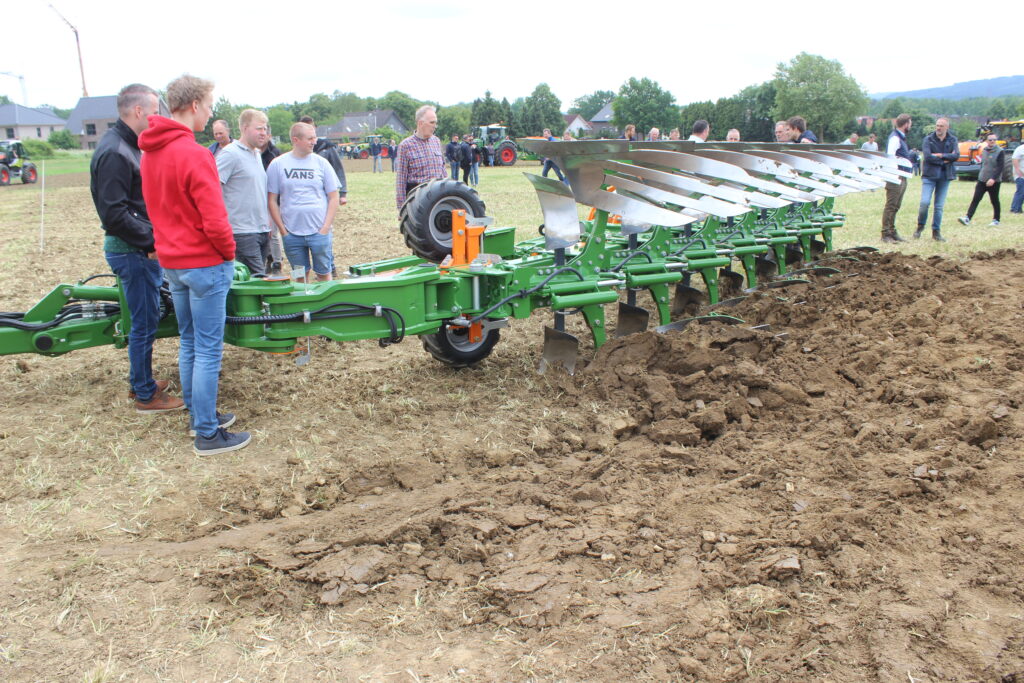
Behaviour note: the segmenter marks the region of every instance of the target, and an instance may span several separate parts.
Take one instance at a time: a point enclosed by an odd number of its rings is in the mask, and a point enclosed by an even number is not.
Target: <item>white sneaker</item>
[[[989,225],[989,227],[998,227],[1000,224],[1001,223],[997,220],[993,220]]]
[[[966,226],[970,225],[971,221],[970,217],[964,216],[957,219],[962,225]]]

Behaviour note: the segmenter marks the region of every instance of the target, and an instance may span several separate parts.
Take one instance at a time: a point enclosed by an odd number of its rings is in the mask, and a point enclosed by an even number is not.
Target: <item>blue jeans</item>
[[[934,232],[940,231],[944,205],[949,185],[951,181],[946,179],[922,178],[922,192],[917,223],[919,228],[923,228],[927,222],[929,207],[934,192],[935,203],[932,226]]]
[[[383,173],[382,164],[382,159],[380,155],[372,157],[373,161],[373,165],[372,172],[376,173],[379,172]]]
[[[542,176],[547,177],[549,171],[553,169],[559,180],[564,182],[565,179],[561,170],[552,160],[545,158],[543,162],[542,171]]]
[[[323,235],[318,232],[311,235],[297,235],[290,233],[284,236],[283,241],[284,250],[293,269],[302,266],[307,271],[311,269],[318,275],[326,275],[332,273],[332,234]]]
[[[478,171],[479,167],[479,163],[475,162],[471,165],[470,176],[470,183],[475,186],[479,184],[479,175]]]
[[[1024,202],[1024,178],[1015,178],[1016,190],[1011,203],[1011,212],[1021,213]]]
[[[122,328],[128,328],[128,355],[130,367],[129,380],[130,386],[138,401],[149,402],[157,390],[152,371],[152,352],[160,317],[160,299],[159,290],[163,280],[163,272],[157,260],[148,258],[143,252],[125,253],[105,252],[106,259],[113,272],[118,276],[128,308],[127,315],[122,311]]]
[[[218,383],[223,347],[227,297],[234,272],[234,262],[226,262],[219,265],[188,269],[165,269],[170,286],[180,336],[179,369],[184,402],[190,412],[192,425],[200,437],[212,437],[218,428],[216,413]]]
[[[458,178],[460,163],[457,161],[451,161],[450,164],[451,180],[458,180]]]

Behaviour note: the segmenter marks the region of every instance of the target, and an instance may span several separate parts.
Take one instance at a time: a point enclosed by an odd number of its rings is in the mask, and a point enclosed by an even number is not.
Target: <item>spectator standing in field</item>
[[[471,160],[470,175],[471,184],[476,187],[479,183],[479,168],[482,154],[479,146],[471,134],[469,137],[470,146],[472,154]]]
[[[471,144],[472,139],[469,134],[464,134],[460,146],[460,168],[462,172],[462,182],[469,184],[469,179],[473,156],[473,152]]]
[[[1011,202],[1010,214],[1021,214],[1024,206],[1024,142],[1013,151],[1012,158],[1013,175],[1016,189]]]
[[[558,165],[554,163],[554,161],[546,157],[543,159],[542,170],[542,176],[547,177],[549,171],[553,170],[560,181],[566,182],[566,179]],[[550,129],[545,128],[543,131],[543,137],[549,141],[556,141],[556,138],[552,134]]]
[[[151,87],[134,83],[123,88],[117,96],[118,121],[105,132],[90,161],[90,191],[105,234],[104,245],[105,258],[118,279],[127,304],[131,322],[128,337],[129,397],[134,398],[137,412],[153,414],[184,408],[184,401],[167,395],[168,380],[154,380],[152,369],[152,352],[160,317],[160,289],[164,277],[155,250],[152,226],[143,197],[138,136],[148,125],[148,117],[159,112],[158,95]]]
[[[636,128],[634,124],[628,124],[625,128],[623,134],[622,139],[629,141],[637,141]]]
[[[226,313],[226,300],[234,274],[235,243],[223,200],[215,160],[206,149],[196,143],[194,133],[203,130],[213,111],[213,82],[185,74],[169,84],[165,95],[173,117],[149,116],[149,127],[139,137],[143,191],[153,226],[156,250],[171,290],[180,337],[179,368],[184,402],[190,413],[191,433],[195,433],[194,450],[203,456],[244,448],[252,440],[248,432],[230,433],[224,429],[234,423],[234,415],[218,413],[216,409]]]
[[[262,278],[266,276],[266,265],[271,256],[269,215],[266,201],[267,177],[260,154],[260,147],[267,137],[267,117],[263,112],[246,108],[239,117],[240,138],[216,155],[216,163],[226,207],[236,246],[236,261],[247,266],[253,278]]]
[[[709,124],[706,120],[700,119],[695,121],[691,130],[691,134],[688,138],[688,141],[699,142],[704,142],[709,138],[711,128]]]
[[[460,164],[461,150],[460,140],[458,135],[452,135],[451,140],[445,147],[445,158],[450,165],[451,180],[458,180],[458,176]]]
[[[316,142],[316,132],[312,125],[300,122],[292,125],[290,133],[293,150],[275,159],[267,170],[268,205],[271,217],[283,235],[284,249],[292,268],[303,267],[305,274],[304,281],[308,282],[313,272],[319,281],[330,281],[332,272],[331,247],[332,223],[339,205],[337,176],[327,160],[313,152]]]
[[[969,226],[983,195],[988,194],[993,208],[994,216],[988,227],[997,227],[1000,223],[1000,203],[999,194],[1006,156],[1004,149],[998,146],[996,134],[991,133],[986,136],[985,145],[982,150],[981,163],[973,197],[965,216],[958,219],[961,224]]]
[[[213,123],[212,128],[213,136],[216,141],[207,147],[215,157],[223,149],[233,142],[230,133],[230,127],[227,121],[223,120],[218,120]]]
[[[855,131],[846,139],[840,144],[849,145],[856,145],[859,138],[859,136]]]
[[[391,168],[392,172],[395,172],[395,168],[397,153],[397,147],[394,140],[389,139],[388,144],[388,149],[389,157],[391,164]]]
[[[774,136],[775,134],[775,141],[781,143],[787,143],[792,142],[791,128],[790,127],[788,121],[780,120],[775,123]]]
[[[886,183],[885,187],[886,199],[882,215],[881,240],[887,243],[896,243],[906,241],[898,233],[895,226],[896,216],[901,206],[907,185],[907,179],[901,176],[898,184]],[[893,121],[894,128],[888,140],[886,152],[888,156],[911,161],[912,153],[907,143],[907,135],[912,125],[912,120],[909,114],[902,113]],[[914,236],[919,238],[919,233]]]
[[[861,149],[867,151],[879,151],[875,133],[870,133],[868,136],[868,140],[861,145]]]
[[[734,128],[728,130],[726,138],[726,142],[740,142],[740,131]]]
[[[268,265],[269,276],[281,276],[282,270],[283,250],[280,233],[276,225],[271,220],[270,225],[271,229],[270,234],[271,259]],[[271,137],[272,132],[268,123],[268,132],[264,144],[260,146],[261,158],[264,169],[277,157],[281,155],[281,151],[274,144]]]
[[[433,179],[442,179],[446,177],[444,158],[438,138],[434,135],[437,125],[437,117],[435,108],[429,105],[422,105],[415,114],[416,130],[414,134],[406,138],[399,144],[396,177],[396,203],[399,211],[408,193],[415,186]]]
[[[369,143],[369,153],[372,159],[372,173],[383,173],[381,157],[382,153],[382,145],[379,139],[375,139]]]
[[[806,120],[802,117],[798,116],[794,116],[787,120],[790,128],[790,132],[793,142],[802,143],[817,143],[819,140],[813,132],[807,129]]]
[[[679,128],[673,128],[669,134],[669,140],[676,141],[681,140],[681,133]]]
[[[328,161],[335,173],[338,183],[338,192],[339,206],[347,205],[347,181],[341,157],[337,150],[337,145],[325,137],[318,136],[314,148],[314,152]],[[333,229],[330,234],[331,241],[330,248],[331,276],[336,279],[338,275],[335,263],[333,244]],[[311,117],[303,116],[298,120],[316,128],[316,124]]]
[[[655,127],[652,127],[649,132],[646,139],[649,141],[661,141],[661,134],[659,128]]]
[[[919,237],[925,228],[933,195],[935,204],[932,225],[932,235],[934,240],[944,242],[941,232],[941,224],[944,205],[950,181],[954,180],[954,164],[959,157],[958,141],[949,131],[949,124],[947,118],[939,118],[936,122],[934,131],[925,137],[922,145],[923,161],[922,192],[918,215],[915,237]]]

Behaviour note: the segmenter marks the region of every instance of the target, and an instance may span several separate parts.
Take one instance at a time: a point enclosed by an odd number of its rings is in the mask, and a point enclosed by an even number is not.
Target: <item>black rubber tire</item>
[[[495,166],[510,166],[514,165],[518,159],[518,154],[514,145],[509,143],[502,143],[495,149],[493,158]],[[503,154],[504,150],[509,150],[507,153]],[[504,157],[510,157],[507,161]]]
[[[481,217],[486,216],[486,207],[476,190],[461,182],[448,179],[437,179],[417,186],[408,194],[400,212],[400,229],[404,236],[406,243],[416,255],[431,262],[440,263],[452,251],[451,228],[451,210],[464,209],[472,216]]]
[[[0,186],[10,185],[11,181],[11,172],[9,167],[4,164],[0,164]]]
[[[473,366],[489,356],[493,349],[500,339],[500,331],[496,329],[491,329],[485,333],[480,341],[474,344],[468,341],[469,328],[444,325],[438,333],[420,335],[424,349],[437,360],[452,368],[461,368]]]
[[[25,163],[21,170],[21,180],[23,184],[29,184],[37,182],[38,177],[38,173],[35,165],[31,163]]]

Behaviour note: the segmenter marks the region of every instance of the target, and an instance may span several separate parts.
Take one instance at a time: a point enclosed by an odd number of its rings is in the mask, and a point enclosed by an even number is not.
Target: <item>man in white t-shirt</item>
[[[867,151],[879,151],[879,149],[875,133],[870,133],[868,137],[868,141],[863,143],[861,146],[861,149]]]
[[[268,205],[271,217],[283,236],[284,250],[293,268],[303,267],[305,271],[304,281],[308,281],[311,274],[315,273],[319,281],[331,280],[331,237],[332,223],[338,207],[338,178],[327,160],[313,152],[317,139],[314,126],[304,123],[295,123],[290,130],[293,151],[273,159],[267,170]]]
[[[1015,214],[1021,214],[1024,203],[1024,141],[1014,151],[1012,155],[1013,176],[1016,186],[1016,190],[1011,203],[1010,213]]]

